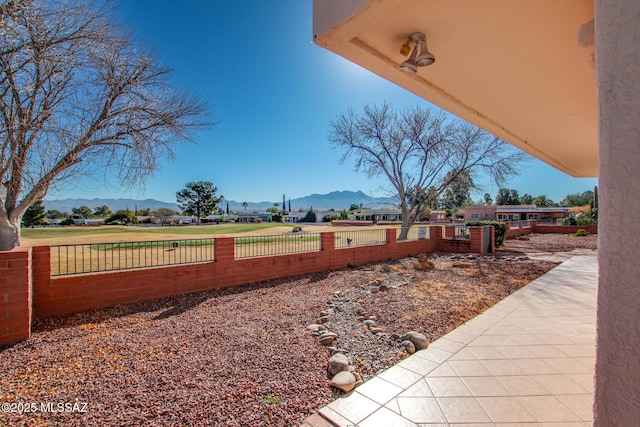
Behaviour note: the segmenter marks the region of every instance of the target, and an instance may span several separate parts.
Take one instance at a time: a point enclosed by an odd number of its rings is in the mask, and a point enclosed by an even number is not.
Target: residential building
[[[442,210],[432,210],[430,213],[429,218],[431,222],[447,222],[448,220],[446,211]]]
[[[402,221],[402,214],[400,209],[363,209],[358,212],[354,213],[355,221],[371,221],[375,223],[382,221]]]
[[[482,220],[514,221],[529,220],[537,220],[541,222],[554,222],[567,216],[570,208],[560,207],[538,207],[534,204],[530,205],[509,205],[469,206],[465,207],[464,217],[465,221]]]

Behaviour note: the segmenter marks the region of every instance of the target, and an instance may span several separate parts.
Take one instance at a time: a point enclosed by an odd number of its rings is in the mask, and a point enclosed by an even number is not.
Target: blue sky
[[[350,107],[359,112],[365,104],[386,101],[400,109],[411,106],[434,107],[422,99],[312,43],[312,0],[259,1],[255,0],[195,0],[184,2],[161,0],[123,0],[117,14],[140,41],[153,49],[161,62],[175,70],[171,81],[177,87],[200,94],[209,100],[217,126],[210,131],[199,133],[196,144],[183,144],[176,147],[175,159],[165,163],[147,182],[143,189],[123,189],[114,182],[105,184],[101,173],[96,180],[65,185],[62,191],[50,192],[46,198],[151,198],[175,203],[175,193],[189,181],[210,180],[218,187],[218,194],[237,201],[281,201],[283,193],[292,198],[338,190],[361,190],[373,196],[388,196],[388,186],[383,178],[372,180],[354,170],[352,162],[339,163],[341,152],[332,148],[327,139],[330,122]],[[556,202],[567,194],[590,190],[597,183],[597,179],[575,179],[537,160],[531,160],[518,177],[512,179],[504,186],[517,189],[520,194],[545,194]],[[487,184],[484,190],[494,197],[499,188]]]

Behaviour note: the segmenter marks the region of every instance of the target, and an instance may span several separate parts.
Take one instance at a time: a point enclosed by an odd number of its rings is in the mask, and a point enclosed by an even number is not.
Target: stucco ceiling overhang
[[[314,42],[323,47],[416,94],[426,100],[496,135],[549,164],[575,177],[595,177],[598,171],[597,114],[596,90],[592,70],[585,64],[584,53],[590,47],[578,42],[580,28],[594,17],[593,0],[544,0],[528,1],[494,0],[314,0]],[[399,64],[406,58],[398,52],[409,34],[416,31],[425,32],[429,49],[436,57],[436,63],[413,74],[400,71]]]

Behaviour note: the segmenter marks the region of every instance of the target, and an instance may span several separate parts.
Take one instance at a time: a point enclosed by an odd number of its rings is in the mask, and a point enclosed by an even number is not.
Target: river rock
[[[356,380],[355,387],[357,387],[363,384],[364,382],[360,374],[356,372],[353,372],[353,374]]]
[[[362,322],[366,325],[366,326],[371,327],[377,326],[376,322],[374,320],[370,319],[367,319]]]
[[[339,336],[335,333],[331,332],[323,332],[318,338],[318,340],[322,345],[327,346],[331,345],[335,339]]]
[[[334,376],[338,373],[344,371],[348,371],[349,365],[349,360],[344,354],[340,353],[336,353],[330,357],[328,363],[327,370],[330,376]]]
[[[420,350],[428,348],[428,341],[426,337],[422,334],[414,331],[411,331],[400,337],[401,342],[406,340],[411,341],[414,345],[416,350]]]
[[[383,330],[385,329],[375,326],[377,327],[372,327],[369,329],[371,333],[375,334],[379,334],[385,331]]]
[[[415,353],[416,349],[414,344],[410,341],[409,340],[405,340],[400,343],[403,348],[410,354],[411,354]]]
[[[351,372],[343,371],[336,374],[332,379],[329,384],[329,385],[337,388],[345,392],[349,392],[355,388],[357,380]]]
[[[311,330],[311,332],[318,332],[323,330],[327,330],[326,329],[325,325],[319,324],[314,323],[307,326],[307,329]]]

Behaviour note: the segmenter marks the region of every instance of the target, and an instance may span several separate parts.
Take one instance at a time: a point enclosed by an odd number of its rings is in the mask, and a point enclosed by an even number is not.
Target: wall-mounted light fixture
[[[418,67],[428,66],[435,62],[435,56],[428,51],[424,33],[416,32],[411,34],[407,40],[402,46],[399,52],[405,56],[409,55],[410,47],[410,42],[414,41],[414,47],[409,58],[400,65],[400,67],[403,71],[411,73],[417,73]],[[421,52],[418,54],[418,49]]]

